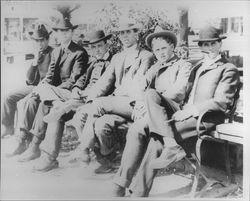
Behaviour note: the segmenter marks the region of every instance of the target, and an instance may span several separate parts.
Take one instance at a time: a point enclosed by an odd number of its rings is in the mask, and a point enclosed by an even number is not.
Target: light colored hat
[[[177,43],[177,38],[175,34],[173,32],[164,30],[159,26],[157,26],[154,31],[154,33],[150,34],[146,37],[146,44],[151,50],[152,48],[151,46],[153,38],[160,37],[165,37],[169,38],[173,41],[174,45],[175,48]]]

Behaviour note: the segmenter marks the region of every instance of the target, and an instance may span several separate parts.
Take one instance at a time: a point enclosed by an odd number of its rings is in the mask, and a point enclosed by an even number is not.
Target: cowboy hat
[[[154,33],[150,34],[146,37],[146,44],[151,50],[152,48],[151,46],[153,38],[160,37],[164,37],[165,39],[165,37],[169,38],[173,41],[174,45],[175,48],[177,43],[177,38],[175,34],[173,32],[169,31],[163,30],[161,27],[157,26],[154,31]]]
[[[227,38],[226,36],[220,36],[220,30],[215,28],[216,27],[208,26],[204,27],[206,28],[201,29],[199,35],[199,39],[192,40],[194,41],[192,42],[197,42],[214,41],[221,40]]]
[[[29,35],[30,35],[32,39],[36,40],[45,39],[43,38],[48,38],[49,36],[52,32],[53,31],[49,32],[48,32],[44,24],[36,24],[34,29],[35,30],[29,31]]]
[[[88,40],[89,40],[88,44],[94,44],[99,42],[103,40],[107,40],[111,38],[112,36],[112,34],[106,35],[105,37],[105,34],[103,30],[96,30],[98,31],[93,31],[93,32],[89,34]]]

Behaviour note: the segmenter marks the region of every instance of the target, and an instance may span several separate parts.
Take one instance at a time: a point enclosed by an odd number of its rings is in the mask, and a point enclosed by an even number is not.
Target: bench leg
[[[224,142],[224,147],[225,159],[226,171],[227,175],[228,183],[235,183],[235,179],[231,171],[230,159],[229,148],[229,142],[227,141]]]

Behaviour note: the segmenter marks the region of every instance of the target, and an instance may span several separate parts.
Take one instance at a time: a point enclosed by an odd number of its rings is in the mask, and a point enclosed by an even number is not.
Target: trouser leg
[[[152,187],[154,179],[157,173],[157,170],[152,169],[149,165],[151,161],[155,159],[160,155],[163,148],[163,144],[158,140],[150,137],[150,141],[147,148],[146,152],[142,161],[139,169],[137,175],[136,175],[134,184],[131,188],[132,191],[134,196],[143,197],[148,197],[150,191]]]
[[[132,108],[130,104],[130,100],[129,97],[124,97],[108,96],[110,97],[105,97],[97,98],[91,105],[88,114],[87,120],[83,129],[82,134],[80,134],[80,140],[81,144],[79,145],[82,150],[89,148],[94,145],[93,144],[95,139],[94,127],[96,119],[104,115],[105,114],[115,114],[131,120]]]
[[[60,150],[63,133],[65,124],[65,122],[61,120],[54,122],[48,124],[46,134],[45,140],[42,142],[41,146],[41,150],[52,156],[52,157],[56,159],[58,156]]]
[[[33,87],[34,86],[25,86],[21,88],[11,92],[7,95],[6,96],[3,101],[2,112],[2,118],[1,122],[4,126],[9,127],[14,127],[14,118],[17,107],[17,102],[25,97],[32,91]]]
[[[123,117],[116,115],[110,114],[106,114],[96,120],[95,125],[94,131],[98,140],[100,147],[100,153],[103,155],[107,155],[113,152],[115,148],[115,145],[118,144],[122,143],[122,139],[125,135],[127,132],[128,128],[128,124],[127,120]],[[123,125],[122,128],[121,127],[120,129],[121,125]]]
[[[124,188],[128,188],[131,183],[132,179],[140,165],[142,159],[146,150],[148,142],[147,137],[148,129],[146,121],[144,119],[140,119],[132,124],[128,131],[127,136],[127,140],[122,157],[121,164],[119,169],[114,178],[113,182],[118,185]]]
[[[38,144],[42,143],[41,142],[45,137],[47,126],[47,122],[46,124],[43,120],[44,116],[48,114],[50,110],[51,107],[46,105],[45,102],[41,102],[37,111],[34,122],[33,121],[32,129],[29,131],[34,135],[33,142]],[[53,101],[64,101],[69,100],[71,93],[69,90],[63,89],[56,87],[52,86],[45,87],[45,89],[47,89],[49,94],[51,94],[51,97]]]
[[[18,105],[18,109],[17,124],[19,131],[20,129],[28,131],[32,128],[32,125],[34,121],[40,101],[41,100],[36,97],[34,97],[30,94],[20,101],[19,101]]]
[[[168,100],[162,97],[156,90],[152,89],[151,89],[146,92],[146,104],[148,113],[149,121],[149,128],[151,133],[155,133],[159,135],[173,138],[174,137],[174,133],[172,129],[171,125],[172,124],[167,122],[178,109],[175,105],[172,100]]]

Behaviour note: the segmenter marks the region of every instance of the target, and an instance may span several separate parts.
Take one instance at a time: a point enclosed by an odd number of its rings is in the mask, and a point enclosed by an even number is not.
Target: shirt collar
[[[61,45],[61,48],[64,49],[68,49],[69,46],[71,42],[70,40],[66,45]]]
[[[221,55],[219,54],[218,56],[212,59],[210,59],[207,55],[204,57],[203,64],[206,66],[210,66],[210,65],[215,63],[216,62],[221,59]]]
[[[104,55],[102,59],[103,60],[108,60],[108,59],[110,55],[111,54],[107,51]]]

